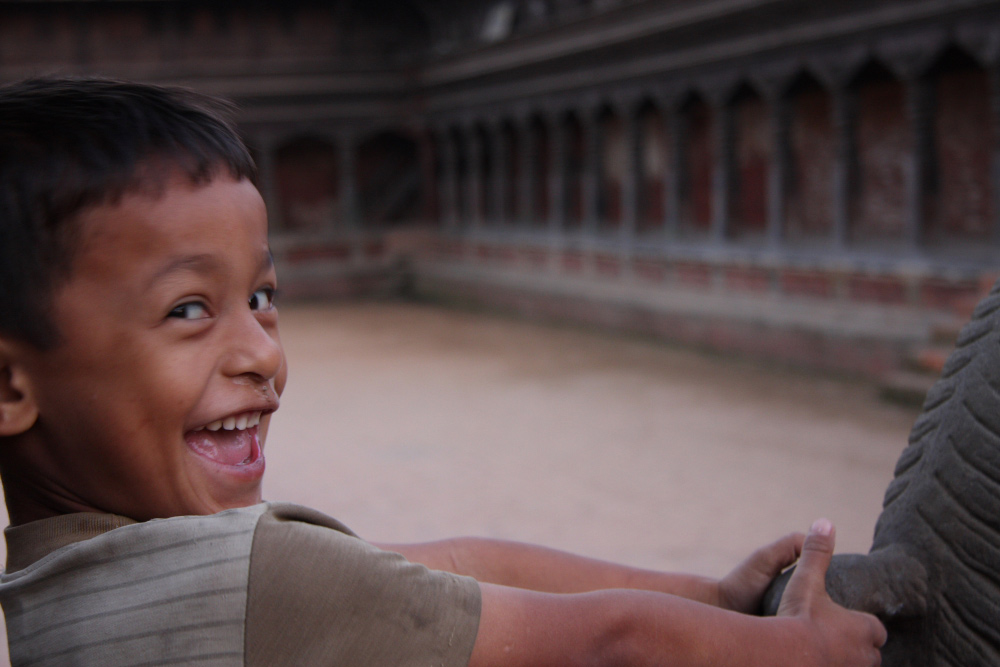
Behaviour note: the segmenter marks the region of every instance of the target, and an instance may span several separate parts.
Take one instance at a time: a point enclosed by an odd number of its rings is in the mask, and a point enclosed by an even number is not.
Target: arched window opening
[[[469,172],[468,143],[458,129],[453,127],[450,131],[450,135],[454,152],[455,184],[454,200],[453,204],[458,228],[466,228],[470,223],[470,215],[467,182]]]
[[[598,204],[600,228],[608,230],[619,228],[622,222],[622,197],[628,159],[622,119],[609,108],[603,111],[599,117],[598,122],[601,139],[600,156],[600,185],[598,195]]]
[[[276,150],[274,165],[274,189],[283,231],[316,231],[333,228],[338,218],[339,206],[339,177],[338,154],[335,146],[324,138],[315,136],[303,136],[285,143]]]
[[[564,118],[566,137],[566,205],[565,229],[575,231],[582,229],[584,218],[584,186],[585,154],[586,148],[583,127],[579,117],[571,113]]]
[[[519,218],[519,179],[521,175],[521,158],[519,138],[516,129],[510,122],[505,122],[501,128],[501,141],[506,160],[504,164],[505,172],[503,179],[503,207],[502,222],[506,224],[515,221]]]
[[[639,185],[637,207],[637,233],[649,233],[662,229],[665,217],[665,188],[668,154],[664,120],[662,113],[652,102],[647,101],[639,108],[637,121],[639,125],[639,154],[637,162],[639,169]]]
[[[358,148],[357,163],[357,184],[361,219],[364,226],[376,228],[398,225],[403,222],[417,220],[422,208],[422,179],[418,147],[414,139],[398,132],[383,132],[363,142]]]
[[[734,239],[763,238],[768,222],[768,196],[771,164],[774,159],[774,141],[771,122],[771,109],[758,93],[748,87],[742,87],[731,101],[734,133],[733,140],[731,196],[729,200],[729,234]]]
[[[712,221],[712,203],[714,160],[714,147],[716,140],[714,128],[714,112],[704,99],[697,95],[693,95],[681,106],[679,131],[681,156],[680,191],[680,232],[684,235],[703,235],[709,231]]]
[[[986,70],[963,52],[954,49],[945,52],[928,74],[930,89],[931,140],[927,145],[929,152],[926,162],[924,201],[926,216],[925,241],[935,245],[981,243],[990,240],[995,208],[991,184],[992,154],[995,141],[992,118],[990,77]]]
[[[837,148],[832,95],[812,76],[804,73],[795,80],[788,92],[788,165],[786,177],[784,238],[790,243],[826,242],[834,230],[834,176]]]
[[[493,202],[494,204],[495,179],[494,170],[497,158],[493,155],[494,149],[489,130],[483,126],[477,125],[474,130],[474,139],[478,146],[476,157],[479,161],[475,171],[479,179],[478,187],[474,190],[478,196],[478,201],[474,204],[478,220],[483,221],[494,220]]]
[[[529,128],[529,138],[531,150],[534,157],[534,177],[531,183],[529,224],[533,227],[541,228],[547,225],[549,213],[549,185],[547,176],[551,167],[551,143],[547,126],[543,119],[535,116],[531,121]]]
[[[852,186],[851,221],[849,227],[849,238],[852,243],[861,244],[895,243],[905,239],[907,216],[907,163],[914,148],[911,126],[907,112],[906,86],[880,64],[872,62],[859,73],[852,85],[856,100],[854,176],[851,180]]]

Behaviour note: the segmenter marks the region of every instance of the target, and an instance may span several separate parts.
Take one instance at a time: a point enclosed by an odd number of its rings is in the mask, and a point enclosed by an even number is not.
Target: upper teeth
[[[224,430],[243,430],[247,428],[251,428],[259,424],[261,412],[256,412],[244,413],[237,416],[232,416],[212,422],[202,427],[195,429],[196,431],[205,430],[213,431]]]

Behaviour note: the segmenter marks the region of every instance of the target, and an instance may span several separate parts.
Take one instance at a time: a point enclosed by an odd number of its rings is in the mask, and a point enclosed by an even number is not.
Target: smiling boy
[[[92,207],[80,213],[74,223],[81,234],[72,261],[72,277],[56,292],[50,311],[61,341],[50,348],[18,345],[19,358],[38,414],[38,426],[16,450],[18,476],[11,476],[10,519],[16,525],[54,514],[101,510],[141,520],[190,514],[208,514],[258,503],[265,461],[260,447],[284,382],[285,367],[273,304],[275,277],[267,245],[265,208],[251,181],[220,174],[203,185],[192,184],[185,175],[172,174],[156,185],[162,195],[125,194],[117,205]]]
[[[254,184],[254,165],[217,102],[183,91],[98,79],[40,79],[0,88],[0,469],[12,526],[5,531],[9,559],[0,586],[13,664],[400,665],[875,665],[886,633],[875,618],[836,607],[824,593],[823,576],[833,548],[832,526],[818,521],[808,538],[793,534],[761,549],[722,580],[638,570],[526,545],[474,539],[379,547],[366,543],[333,519],[302,507],[261,501],[267,428],[287,378],[273,297],[278,284],[268,248],[266,210]],[[776,618],[751,617],[770,579],[803,554]]]

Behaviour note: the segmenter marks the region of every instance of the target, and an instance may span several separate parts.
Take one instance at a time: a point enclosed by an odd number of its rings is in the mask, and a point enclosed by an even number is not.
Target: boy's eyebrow
[[[221,271],[221,264],[215,256],[206,253],[204,254],[186,255],[175,258],[156,271],[147,282],[147,289],[166,276],[179,271],[190,271],[196,273],[207,274]],[[258,273],[264,273],[273,267],[273,257],[269,248],[263,248],[258,266]]]
[[[219,261],[209,254],[199,254],[195,255],[187,255],[178,257],[169,262],[155,272],[150,278],[147,284],[147,288],[151,287],[161,279],[170,274],[181,271],[189,271],[197,273],[212,273],[219,270]]]

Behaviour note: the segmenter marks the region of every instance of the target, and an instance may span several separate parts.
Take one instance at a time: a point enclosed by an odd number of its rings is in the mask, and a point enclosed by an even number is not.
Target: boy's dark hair
[[[196,184],[206,183],[224,168],[235,178],[256,180],[256,169],[231,120],[233,107],[225,102],[186,90],[98,78],[36,78],[0,87],[0,332],[44,349],[58,343],[58,334],[49,312],[55,287],[69,276],[77,233],[71,219],[86,208],[117,202],[126,193],[148,190],[155,193],[177,168]]]

